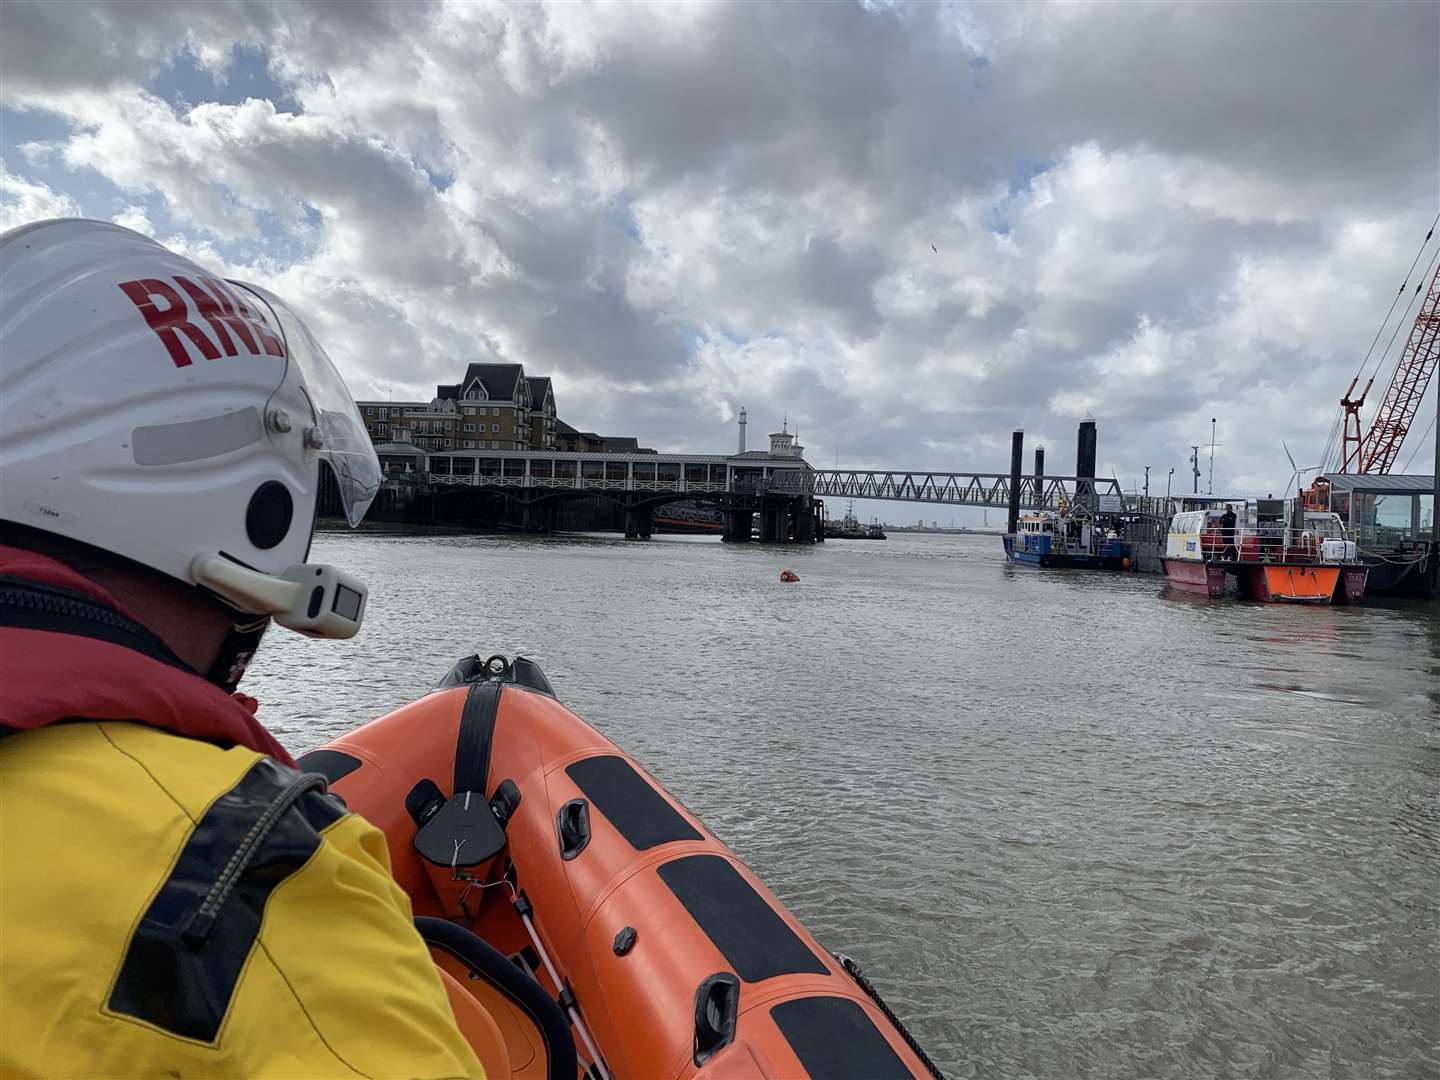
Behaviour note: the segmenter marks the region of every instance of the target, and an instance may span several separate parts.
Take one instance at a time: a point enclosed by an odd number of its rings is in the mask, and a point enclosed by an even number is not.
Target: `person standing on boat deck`
[[[1225,511],[1220,520],[1223,547],[1221,561],[1238,561],[1238,550],[1236,546],[1236,532],[1237,516],[1231,504],[1226,504]]]
[[[74,220],[36,223],[0,234],[0,735],[0,1074],[41,1076],[483,1076],[480,1064],[457,1027],[438,973],[413,925],[408,898],[391,877],[385,836],[325,792],[323,777],[303,775],[234,689],[271,621],[317,638],[349,638],[362,621],[366,587],[345,572],[307,561],[324,470],[333,475],[341,509],[355,526],[379,489],[380,466],[346,386],[304,323],[282,300],[258,288],[222,280],[147,238],[109,223]]]

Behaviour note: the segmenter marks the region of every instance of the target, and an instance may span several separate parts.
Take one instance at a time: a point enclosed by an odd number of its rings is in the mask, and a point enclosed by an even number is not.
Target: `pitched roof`
[[[639,449],[638,439],[634,437],[599,436],[604,442],[607,449],[622,452],[633,452]]]
[[[436,388],[436,397],[442,400],[459,400],[468,386],[478,377],[490,398],[498,401],[513,400],[516,383],[523,374],[523,364],[492,364],[472,363],[467,366],[463,379],[457,384],[439,384]],[[540,395],[543,401],[543,389]]]
[[[542,408],[547,391],[550,389],[551,377],[533,376],[527,376],[527,380],[529,392],[529,404],[532,409]]]
[[[561,419],[556,418],[556,434],[575,435],[581,434],[576,429]]]
[[[460,384],[462,389],[469,386],[474,379],[480,379],[491,399],[505,400],[513,398],[516,383],[523,373],[523,366],[519,364],[484,364],[472,363],[467,366],[466,372]]]

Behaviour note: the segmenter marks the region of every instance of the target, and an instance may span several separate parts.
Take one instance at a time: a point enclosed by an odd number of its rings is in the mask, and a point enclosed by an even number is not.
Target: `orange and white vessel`
[[[1232,531],[1222,525],[1224,510],[1215,506],[1175,513],[1169,527],[1163,565],[1168,581],[1179,589],[1217,597],[1233,590],[1239,597],[1261,601],[1318,604],[1357,603],[1363,600],[1368,569],[1359,558],[1356,543],[1347,539],[1342,520],[1332,512],[1301,509],[1303,516],[1297,524],[1283,500],[1257,500],[1243,505]]]
[[[557,701],[542,671],[528,659],[473,656],[459,662],[428,695],[300,757],[301,768],[326,775],[332,791],[385,832],[395,878],[408,895],[461,1025],[490,1077],[624,1077],[711,1078],[835,1076],[941,1076],[850,958],[826,950],[735,855],[631,757]]]

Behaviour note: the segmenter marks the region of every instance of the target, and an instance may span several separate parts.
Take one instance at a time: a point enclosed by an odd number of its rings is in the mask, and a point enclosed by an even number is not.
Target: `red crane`
[[[1359,410],[1373,381],[1369,382],[1357,401],[1351,399],[1358,377],[1353,381],[1341,403],[1345,412],[1340,471],[1364,474],[1381,474],[1389,472],[1407,435],[1440,358],[1440,264],[1436,271],[1386,391],[1364,436],[1360,436]]]

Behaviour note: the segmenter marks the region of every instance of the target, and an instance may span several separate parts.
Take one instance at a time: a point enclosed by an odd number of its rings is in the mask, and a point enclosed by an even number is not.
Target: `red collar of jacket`
[[[244,746],[293,766],[293,758],[240,703],[198,675],[121,645],[75,634],[35,629],[0,626],[0,730],[28,730],[71,719],[136,721],[182,736],[229,746]],[[22,549],[0,546],[0,574],[78,593],[133,620],[135,616],[104,589],[54,559]]]

